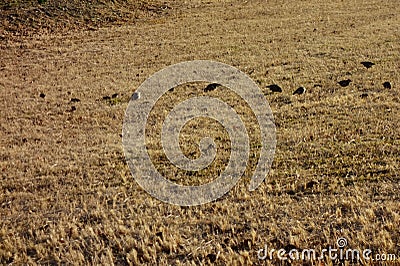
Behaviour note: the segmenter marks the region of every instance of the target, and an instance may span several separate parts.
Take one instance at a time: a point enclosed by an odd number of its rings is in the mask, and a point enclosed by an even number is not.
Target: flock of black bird
[[[269,88],[271,92],[282,92],[282,88],[279,85],[275,84],[271,84],[273,85],[268,85],[267,88]],[[342,87],[346,87],[349,86],[352,81],[351,79],[347,79],[339,81],[338,80],[338,84]],[[305,93],[306,91],[307,90],[303,87],[300,87],[294,91],[293,94],[294,95],[300,95]],[[364,67],[368,69],[374,66],[376,64],[375,63],[367,61],[360,62]],[[386,81],[382,84],[385,89],[391,89],[392,87],[390,82],[388,81]],[[363,98],[367,97],[369,95],[364,93],[360,96]]]
[[[270,84],[272,85],[265,86],[273,93],[280,93],[283,91],[281,87],[279,85],[275,84]],[[202,90],[205,92],[209,92],[214,90],[220,86],[222,86],[221,84],[215,83],[211,83]],[[345,87],[349,86],[352,81],[353,80],[347,79],[339,81],[338,80],[338,85],[342,86],[340,87]],[[302,86],[296,89],[293,93],[293,95],[300,95],[305,93],[306,92],[306,88]],[[376,64],[375,63],[367,61],[360,62],[364,67],[368,69],[374,66]],[[109,96],[105,96],[104,95],[103,100],[109,101],[119,96],[118,93],[114,93],[113,95]],[[391,83],[388,81],[386,81],[382,84],[385,89],[391,89],[392,87]],[[70,102],[75,103],[79,102],[81,101],[77,98],[72,98]],[[133,96],[134,101],[135,100],[137,99],[141,96],[137,93],[136,92]],[[39,95],[40,98],[45,98],[46,96],[42,91]],[[364,98],[368,97],[368,93],[364,93],[359,97]],[[172,87],[169,91],[171,92],[175,90]],[[76,110],[75,106],[71,106],[73,107],[72,111]],[[319,86],[321,85],[316,85],[313,87]]]
[[[275,84],[271,84],[271,85],[266,86],[271,92],[275,93],[279,93],[283,91],[281,87],[279,85]],[[221,86],[221,84],[216,83],[212,83],[202,90],[205,92],[214,91],[217,87]],[[343,80],[337,82],[341,87],[345,87],[349,86],[352,81],[353,80],[347,79]],[[305,93],[306,92],[306,88],[302,86],[298,88],[293,92],[293,95],[300,95]],[[368,69],[374,66],[376,64],[375,63],[367,61],[360,62],[364,67]],[[386,81],[382,84],[385,89],[391,89],[392,87],[390,81]],[[360,97],[364,98],[368,96],[368,94],[363,93]]]

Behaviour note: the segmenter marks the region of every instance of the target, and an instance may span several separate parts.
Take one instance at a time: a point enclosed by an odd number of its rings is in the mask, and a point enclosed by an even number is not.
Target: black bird
[[[367,61],[364,61],[360,63],[362,64],[362,65],[368,69],[369,68],[370,68],[375,65],[375,63]]]
[[[72,98],[70,101],[71,103],[75,103],[80,102],[80,99],[76,98]]]
[[[268,88],[273,92],[282,92],[282,89],[279,85],[275,84],[271,84],[273,85],[268,85],[267,88]]]
[[[131,99],[136,100],[140,99],[140,95],[141,97],[140,92],[136,92],[132,94],[134,95],[131,96]]]
[[[113,93],[115,94],[112,94],[111,98],[113,98],[113,99],[118,97],[120,95],[117,93]]]
[[[213,83],[209,84],[206,88],[205,87],[203,91],[206,92],[212,91],[216,89],[218,87],[222,85],[217,83],[216,83]]]
[[[45,98],[46,95],[44,93],[40,93],[40,95],[38,95],[42,98]]]
[[[338,82],[338,84],[342,87],[347,87],[351,82],[351,80],[349,79],[345,80],[343,80]]]
[[[296,94],[300,95],[306,92],[306,88],[302,86],[298,88],[293,92],[293,95],[297,95]]]
[[[392,87],[390,82],[387,81],[383,83],[383,87],[387,89],[391,89]]]
[[[363,93],[359,96],[362,98],[366,98],[370,95],[367,93]]]

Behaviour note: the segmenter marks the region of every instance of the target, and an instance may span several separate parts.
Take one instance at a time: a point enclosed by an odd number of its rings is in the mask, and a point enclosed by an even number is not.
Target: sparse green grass
[[[368,248],[377,253],[393,253],[400,256],[400,205],[399,200],[400,130],[400,106],[398,64],[400,11],[397,1],[335,1],[322,4],[318,1],[241,1],[175,2],[178,8],[165,16],[136,21],[134,25],[114,26],[93,31],[78,31],[63,35],[25,36],[2,43],[0,58],[1,143],[0,178],[0,264],[139,264],[180,265],[185,264],[258,265],[257,251],[266,245],[270,248],[314,248],[319,252],[328,246],[336,247],[337,238],[346,237],[352,250]],[[194,59],[211,59],[235,66],[257,80],[273,111],[277,129],[277,147],[273,166],[264,183],[254,193],[247,190],[252,161],[243,179],[227,195],[213,203],[194,207],[182,207],[165,204],[145,193],[133,179],[124,158],[120,134],[125,110],[132,93],[151,74],[171,64]],[[225,132],[210,120],[186,125],[181,138],[184,153],[194,157],[199,155],[195,144],[202,136],[191,133],[191,128],[204,125],[222,148],[209,171],[186,177],[168,164],[160,150],[156,130],[151,132],[147,144],[154,163],[172,180],[185,184],[203,182],[223,169],[225,154],[229,153]],[[158,105],[166,110],[192,93],[201,95],[204,84],[189,84],[190,94],[184,86],[161,99]],[[232,102],[239,113],[251,114],[245,105],[222,87],[208,94]],[[148,125],[158,129],[165,113],[158,107]],[[280,94],[271,94],[264,86],[277,82],[285,91]],[[302,84],[308,89],[306,95],[292,96],[292,91]],[[335,82],[350,77],[354,82],[348,87],[342,88]],[[252,151],[257,159],[257,132],[253,131]],[[368,71],[358,62],[371,60],[377,64]],[[393,84],[392,90],[384,90],[381,83],[388,80]],[[119,97],[107,102],[101,98],[118,92]],[[75,111],[71,111],[71,97],[79,98]],[[338,265],[337,261],[326,259],[324,265]],[[267,265],[285,264],[274,258]],[[249,115],[248,128],[255,128]],[[359,97],[367,91],[368,98]],[[45,98],[38,97],[41,92],[46,94]]]

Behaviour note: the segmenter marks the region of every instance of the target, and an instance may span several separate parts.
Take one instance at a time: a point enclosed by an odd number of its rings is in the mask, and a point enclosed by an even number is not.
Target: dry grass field
[[[397,260],[388,262],[361,260],[366,265],[400,265],[400,30],[400,7],[397,0],[335,0],[323,3],[315,0],[195,1],[155,1],[137,15],[80,28],[81,22],[74,23],[75,15],[66,17],[74,27],[66,28],[54,18],[45,31],[40,24],[16,23],[0,19],[0,135],[1,148],[0,155],[0,264],[89,265],[260,265],[347,265],[355,262],[325,257],[321,260],[280,260],[275,252],[273,258],[259,259],[256,252],[266,246],[270,249],[315,249],[318,255],[327,247],[337,248],[336,240],[342,236],[348,240],[347,249],[371,249],[373,254],[396,254]],[[134,181],[124,157],[121,135],[125,111],[132,93],[150,75],[172,64],[195,59],[215,60],[237,67],[258,83],[273,111],[276,126],[277,146],[272,169],[261,186],[251,193],[247,190],[250,174],[257,157],[257,145],[252,145],[252,155],[245,177],[223,198],[205,205],[184,207],[167,204],[151,197]],[[197,184],[212,180],[224,167],[230,149],[226,133],[221,126],[204,121],[187,125],[182,132],[182,147],[187,156],[199,155],[195,144],[202,136],[189,130],[201,126],[218,140],[219,153],[214,163],[205,171],[189,176],[168,164],[157,139],[162,119],[174,103],[193,95],[207,95],[224,99],[246,117],[252,140],[257,142],[257,130],[250,110],[225,87],[204,93],[204,84],[190,84],[178,88],[161,99],[148,125],[155,129],[149,136],[148,148],[154,163],[170,179],[183,184]],[[275,83],[283,88],[283,93],[272,93],[266,86]],[[308,89],[304,95],[291,95],[299,85]],[[119,6],[116,0],[115,9],[130,14],[126,4]],[[336,82],[349,78],[353,82],[343,88]],[[376,64],[367,70],[360,61],[371,61]],[[383,88],[384,81],[390,81],[392,89]]]

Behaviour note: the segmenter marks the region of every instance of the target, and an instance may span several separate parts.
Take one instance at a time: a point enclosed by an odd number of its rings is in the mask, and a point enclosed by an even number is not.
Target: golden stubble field
[[[319,256],[323,248],[337,248],[337,238],[346,237],[350,249],[371,249],[374,254],[395,254],[400,258],[400,188],[399,184],[400,142],[400,31],[400,9],[397,1],[349,0],[327,2],[291,0],[274,1],[215,1],[177,2],[168,15],[138,20],[135,24],[107,27],[96,30],[18,38],[1,43],[0,66],[1,135],[0,218],[0,264],[76,264],[157,265],[204,264],[229,265],[288,264],[290,260],[280,261],[275,252],[272,259],[259,260],[256,252],[261,249],[315,249]],[[132,93],[151,74],[172,64],[195,59],[215,60],[237,67],[257,82],[268,100],[275,118],[277,145],[274,163],[264,183],[254,192],[247,191],[249,173],[223,198],[205,205],[190,207],[169,205],[151,197],[133,179],[124,158],[121,136],[124,113]],[[222,169],[229,150],[225,132],[219,126],[200,121],[187,126],[182,133],[182,148],[189,157],[199,155],[193,143],[200,138],[189,130],[201,125],[218,138],[222,152],[209,170],[200,174],[205,180]],[[164,97],[158,106],[166,108],[154,114],[150,127],[157,129],[171,104],[193,94],[221,97],[245,114],[250,111],[223,88],[207,93],[201,91],[205,84],[189,84]],[[148,143],[155,164],[175,182],[188,183],[182,173],[170,167],[161,152],[154,133]],[[323,260],[290,262],[294,264],[319,265],[349,264],[349,261],[332,260],[326,256]],[[277,82],[283,89],[282,93],[271,93],[265,86]],[[301,85],[307,88],[306,94],[293,96],[292,92]],[[368,70],[362,66],[360,61],[371,61],[377,64]],[[349,78],[353,81],[348,87],[340,87],[337,82]],[[391,81],[392,89],[382,88],[383,81]],[[200,182],[191,176],[191,182]]]

